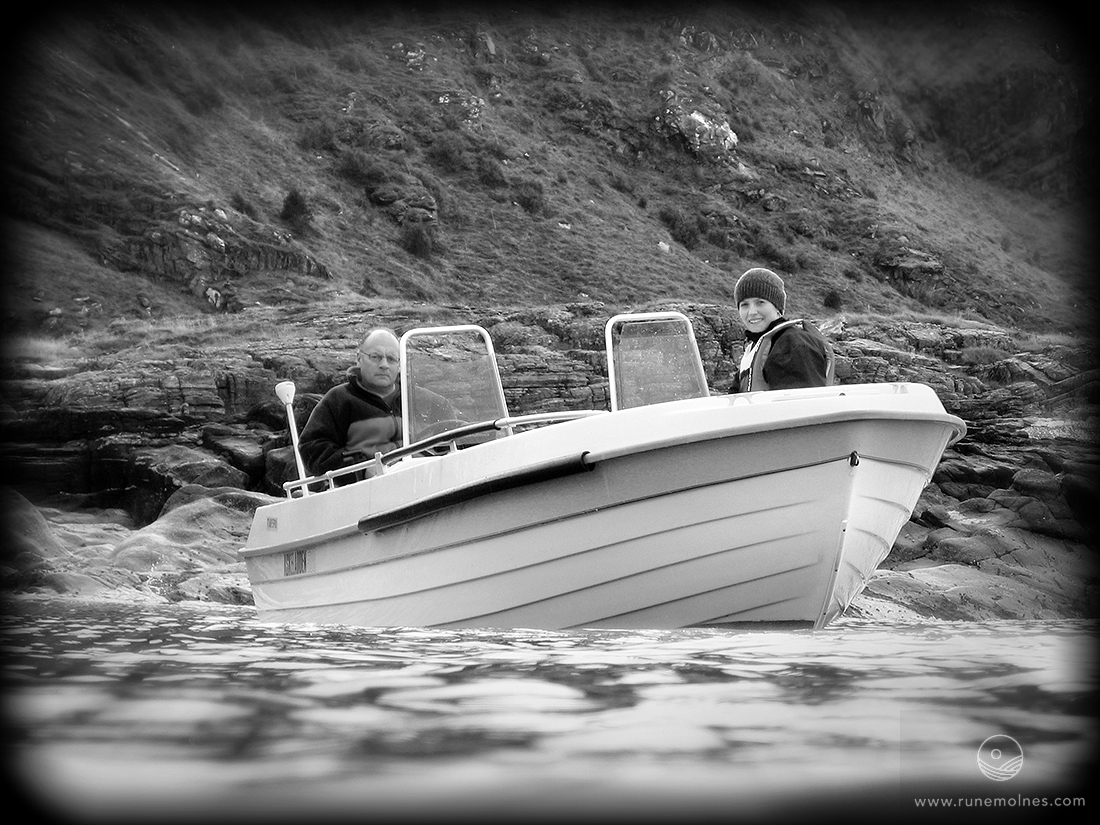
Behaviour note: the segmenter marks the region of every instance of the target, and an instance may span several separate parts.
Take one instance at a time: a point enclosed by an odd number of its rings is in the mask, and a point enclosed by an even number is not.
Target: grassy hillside
[[[1032,6],[931,7],[843,4],[536,5],[408,6],[346,4],[269,6],[121,5],[51,14],[18,30],[13,81],[5,90],[9,127],[5,324],[8,332],[64,334],[100,329],[115,318],[173,318],[216,311],[183,275],[167,275],[147,262],[159,233],[179,231],[181,210],[220,211],[239,237],[302,251],[329,273],[299,276],[267,265],[220,270],[240,306],[338,299],[349,294],[463,305],[539,304],[593,298],[617,307],[663,299],[732,303],[734,278],[749,265],[769,265],[787,278],[794,314],[930,313],[1042,331],[1085,330],[1093,318],[1088,212],[1082,206],[1088,160],[1073,143],[1091,108],[1091,80],[1063,21]],[[694,112],[736,134],[737,145],[722,153],[694,145],[677,125]]]

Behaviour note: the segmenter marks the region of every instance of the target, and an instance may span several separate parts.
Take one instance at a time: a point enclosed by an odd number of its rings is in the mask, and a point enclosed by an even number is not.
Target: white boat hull
[[[702,398],[641,407],[524,432],[436,458],[408,460],[375,479],[259,508],[243,555],[259,615],[263,620],[381,626],[577,628],[663,628],[750,623],[779,623],[821,627],[842,613],[889,551],[945,449],[965,428],[927,387],[909,384],[849,386]],[[532,467],[551,468],[535,477],[524,476]]]

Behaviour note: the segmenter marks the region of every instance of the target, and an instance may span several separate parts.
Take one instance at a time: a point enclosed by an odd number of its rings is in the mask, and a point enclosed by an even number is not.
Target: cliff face
[[[52,366],[11,365],[2,386],[6,402],[3,455],[24,489],[43,497],[67,492],[81,500],[125,506],[142,524],[156,519],[168,498],[185,484],[240,487],[280,496],[282,483],[295,475],[284,411],[272,393],[276,382],[292,379],[297,387],[295,410],[299,430],[321,394],[344,378],[364,326],[383,325],[398,329],[456,323],[479,323],[493,335],[510,412],[520,414],[571,409],[606,409],[609,402],[602,325],[621,309],[592,301],[514,309],[401,304],[350,299],[342,305],[257,310],[226,317],[218,326],[164,333],[155,348],[142,344],[97,352],[55,352]],[[950,480],[960,498],[1009,486],[1015,471],[1039,463],[1049,472],[1092,478],[1096,470],[1090,443],[1099,375],[1094,347],[1036,342],[1023,347],[1016,334],[997,327],[882,318],[819,320],[837,354],[837,381],[844,384],[913,381],[934,387],[947,409],[968,421],[969,434],[959,453],[990,456],[1002,470],[994,478],[980,460],[971,473],[956,465]],[[735,309],[713,304],[661,302],[648,308],[677,309],[691,317],[710,386],[717,393],[730,389],[744,341]]]
[[[767,264],[789,277],[800,311],[942,311],[1033,330],[1085,328],[1093,308],[1080,202],[1093,167],[1086,137],[1092,104],[1091,65],[1077,49],[1073,21],[1029,5],[813,4],[696,4],[677,11],[658,5],[404,7],[393,5],[224,7],[215,17],[183,6],[118,6],[55,13],[19,31],[15,77],[6,89],[11,150],[5,159],[12,261],[5,289],[7,332],[56,334],[99,330],[116,318],[160,319],[359,294],[370,297],[500,305],[557,303],[590,298],[620,304],[662,299],[729,303],[733,276],[752,265]]]
[[[1026,566],[1043,554],[1070,559],[1044,587],[1069,593],[1053,615],[1078,615],[1088,602],[1097,487],[1093,266],[1090,225],[1092,66],[1076,48],[1072,22],[1028,5],[837,4],[696,4],[681,8],[609,4],[584,7],[227,6],[215,16],[185,5],[113,7],[56,14],[20,32],[14,79],[6,88],[8,124],[5,297],[0,453],[19,490],[57,516],[49,505],[117,508],[95,535],[57,553],[78,570],[94,546],[112,546],[111,575],[144,576],[158,564],[191,571],[185,552],[165,561],[163,532],[182,519],[180,504],[228,508],[226,535],[238,537],[247,513],[293,472],[283,411],[271,391],[280,379],[296,381],[299,426],[320,394],[340,379],[364,327],[480,323],[494,334],[512,412],[601,408],[608,398],[601,324],[626,309],[680,308],[692,318],[713,389],[726,390],[742,348],[732,282],[748,266],[767,265],[784,275],[791,314],[815,319],[835,343],[841,383],[905,380],[930,384],[970,429],[966,440],[949,452],[891,557],[900,565]],[[49,567],[34,546],[1,572],[25,586],[41,587]],[[141,529],[124,539],[112,519]],[[933,577],[920,597],[943,590]],[[909,569],[893,584],[913,586]]]
[[[194,346],[194,331],[166,332],[155,347],[143,345],[109,353],[69,352],[47,367],[32,364],[10,369],[3,383],[5,440],[0,451],[9,478],[36,506],[10,490],[2,490],[0,587],[17,592],[88,595],[100,598],[191,599],[245,603],[251,600],[246,574],[235,553],[245,538],[253,509],[281,494],[281,482],[296,476],[283,409],[271,392],[275,382],[289,378],[297,383],[294,413],[300,428],[322,392],[342,378],[364,321],[402,327],[474,321],[493,333],[510,411],[519,414],[552,410],[607,408],[608,387],[600,344],[603,322],[617,310],[592,301],[517,309],[419,305],[352,300],[342,307],[255,310],[269,331],[262,341],[252,340],[251,313],[243,312],[202,329],[203,345]],[[1095,616],[1098,477],[1095,350],[1048,343],[1017,350],[1015,333],[994,327],[879,318],[822,323],[836,350],[841,383],[917,381],[934,387],[948,409],[967,419],[968,436],[948,451],[889,556],[851,612],[863,616],[954,619],[1053,619]],[[729,306],[672,303],[692,319],[710,383],[718,392],[727,387],[740,356],[740,329]]]
[[[880,14],[848,15],[866,37],[893,45],[885,59],[900,106],[896,120],[915,142],[941,142],[946,160],[961,172],[1014,189],[1048,194],[1081,191],[1095,164],[1090,113],[1095,102],[1095,62],[1085,54],[1086,44],[1073,30],[1075,20],[1064,14],[1042,14],[1035,4],[1003,4],[984,7],[888,4]]]

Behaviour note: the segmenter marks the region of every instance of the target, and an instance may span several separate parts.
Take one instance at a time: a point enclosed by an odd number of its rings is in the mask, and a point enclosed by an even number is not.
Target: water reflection
[[[865,799],[906,812],[916,791],[1058,794],[1070,790],[1095,753],[1096,626],[1085,623],[954,623],[886,626],[844,621],[822,632],[378,630],[259,624],[249,609],[192,605],[100,605],[54,601],[11,604],[3,624],[6,711],[14,777],[42,804],[74,819],[226,814],[267,819],[361,813],[427,813],[576,814],[758,813],[764,816],[834,801],[867,813]],[[975,767],[979,743],[995,733],[1014,736],[1025,751],[1024,769],[1008,783],[991,783]]]

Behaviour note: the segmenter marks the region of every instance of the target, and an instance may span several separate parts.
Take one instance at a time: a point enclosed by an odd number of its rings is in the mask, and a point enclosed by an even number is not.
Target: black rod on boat
[[[292,381],[283,381],[276,385],[275,392],[280,401],[284,404],[286,411],[293,449],[300,480],[304,480],[308,476],[300,453],[297,428],[292,406],[296,388]],[[308,489],[303,485],[302,490],[303,496],[308,495]]]
[[[358,531],[365,534],[397,526],[481,497],[593,470],[597,462],[588,461],[589,452],[557,458],[521,469],[482,479],[435,494],[426,496],[410,503],[361,518],[358,523]]]

